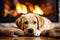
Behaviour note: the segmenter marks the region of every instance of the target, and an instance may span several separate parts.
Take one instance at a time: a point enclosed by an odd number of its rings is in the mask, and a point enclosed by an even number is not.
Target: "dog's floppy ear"
[[[36,17],[38,21],[38,28],[39,30],[40,26],[41,28],[44,23],[44,21],[40,15],[35,14]]]
[[[24,16],[25,15],[21,15],[15,22],[18,28],[23,29],[22,25],[23,27],[22,23],[22,20]]]

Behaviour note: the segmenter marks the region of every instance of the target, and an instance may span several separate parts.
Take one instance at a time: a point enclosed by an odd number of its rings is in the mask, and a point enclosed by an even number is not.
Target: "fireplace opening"
[[[1,9],[0,12],[1,10],[0,15],[0,22],[4,23],[5,22],[15,22],[15,21],[20,15],[30,13],[36,14],[47,17],[48,18],[53,22],[58,22],[58,0],[1,0],[0,3],[1,3],[0,6],[1,4],[0,9]]]

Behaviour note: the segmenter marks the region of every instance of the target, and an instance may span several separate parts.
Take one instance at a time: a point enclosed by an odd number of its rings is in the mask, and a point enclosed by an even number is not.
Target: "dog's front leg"
[[[40,36],[41,34],[45,29],[44,29],[40,28],[42,29],[37,29],[34,34],[34,36]]]
[[[34,34],[34,36],[40,36],[40,35],[42,31],[38,30],[36,30]]]

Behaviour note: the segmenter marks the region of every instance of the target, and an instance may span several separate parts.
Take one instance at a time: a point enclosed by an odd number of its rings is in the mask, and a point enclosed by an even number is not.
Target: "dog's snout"
[[[33,33],[33,29],[31,28],[29,29],[28,30],[29,33]]]

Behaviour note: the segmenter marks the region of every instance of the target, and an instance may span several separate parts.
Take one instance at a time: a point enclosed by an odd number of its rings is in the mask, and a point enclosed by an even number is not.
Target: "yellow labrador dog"
[[[46,32],[44,31],[50,30],[54,28],[51,21],[45,17],[40,16],[40,15],[29,13],[30,14],[21,15],[16,21],[16,25],[25,32],[24,33],[24,34],[29,35],[40,36],[40,34]]]

